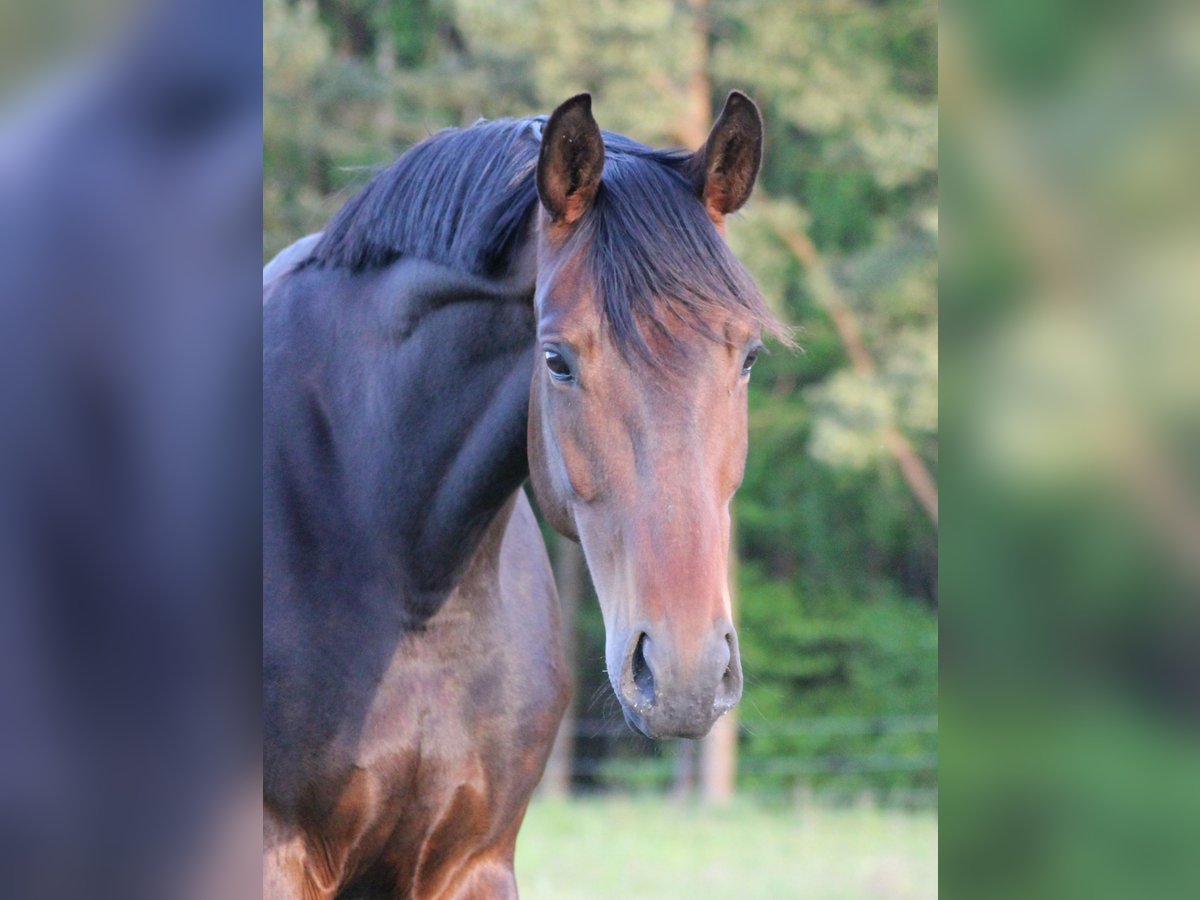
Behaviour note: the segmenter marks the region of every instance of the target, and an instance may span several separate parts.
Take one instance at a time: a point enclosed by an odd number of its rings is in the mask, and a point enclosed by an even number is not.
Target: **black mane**
[[[538,197],[533,179],[541,132],[532,127],[537,120],[482,122],[466,129],[446,129],[415,145],[379,174],[334,216],[308,262],[358,271],[385,267],[401,258],[423,258],[481,276],[499,276],[507,265]]]
[[[361,271],[385,267],[402,258],[423,258],[487,278],[504,275],[521,243],[538,200],[535,171],[544,117],[529,119],[482,122],[466,129],[446,129],[415,145],[369,183],[336,214],[305,264]],[[718,339],[704,324],[705,314],[719,308],[736,310],[786,342],[787,331],[771,313],[748,272],[728,248],[699,201],[688,171],[689,151],[652,149],[619,134],[604,132],[605,168],[598,195],[571,238],[602,301],[607,324],[620,350],[649,355],[642,329],[647,324],[669,338],[664,313]]]

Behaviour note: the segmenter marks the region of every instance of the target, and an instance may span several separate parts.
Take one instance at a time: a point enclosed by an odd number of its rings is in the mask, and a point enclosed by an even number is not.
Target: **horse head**
[[[702,737],[742,696],[742,675],[729,586],[730,502],[742,479],[747,447],[747,389],[764,330],[779,330],[748,275],[723,242],[724,218],[748,200],[761,160],[762,121],[752,100],[734,91],[703,147],[693,154],[652,151],[608,134],[597,128],[587,94],[570,99],[556,110],[544,127],[536,177],[538,191],[536,316],[539,353],[530,395],[529,442],[531,477],[540,507],[556,530],[581,542],[603,610],[608,675],[629,724],[650,737]]]

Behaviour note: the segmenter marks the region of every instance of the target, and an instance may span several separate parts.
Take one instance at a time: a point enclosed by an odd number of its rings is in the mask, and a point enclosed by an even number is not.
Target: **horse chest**
[[[521,816],[544,766],[566,699],[565,669],[559,648],[557,599],[533,518],[523,497],[516,517],[502,517],[495,543],[487,543],[441,611],[420,631],[404,638],[390,660],[360,731],[342,736],[340,757],[349,765],[336,780],[344,786],[335,803],[332,830],[344,836],[347,869],[361,871],[382,865],[399,883],[407,883],[412,896],[438,896],[436,885],[455,878],[471,860],[496,855],[508,867]],[[530,540],[535,538],[542,557],[530,566]]]

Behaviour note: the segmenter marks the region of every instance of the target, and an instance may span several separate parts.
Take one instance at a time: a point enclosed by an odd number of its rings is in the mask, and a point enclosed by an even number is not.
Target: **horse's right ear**
[[[694,185],[713,222],[721,227],[725,216],[741,207],[749,198],[761,165],[763,141],[763,122],[758,108],[748,96],[736,90],[729,94],[724,106],[705,143],[693,156],[689,164]]]
[[[555,223],[571,224],[578,220],[593,202],[599,187],[604,166],[604,145],[600,130],[592,115],[590,94],[584,93],[568,99],[554,111],[544,129],[537,168],[536,185],[541,202]]]

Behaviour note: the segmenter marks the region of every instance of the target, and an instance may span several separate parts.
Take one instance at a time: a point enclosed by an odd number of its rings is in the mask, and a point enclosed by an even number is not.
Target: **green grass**
[[[761,900],[865,898],[933,898],[937,896],[937,822],[935,812],[889,811],[865,805],[838,809],[811,806],[774,810],[742,801],[724,809],[679,805],[662,798],[639,799],[537,800],[531,806],[518,842],[515,868],[523,900],[636,900],[640,898],[695,900]]]

